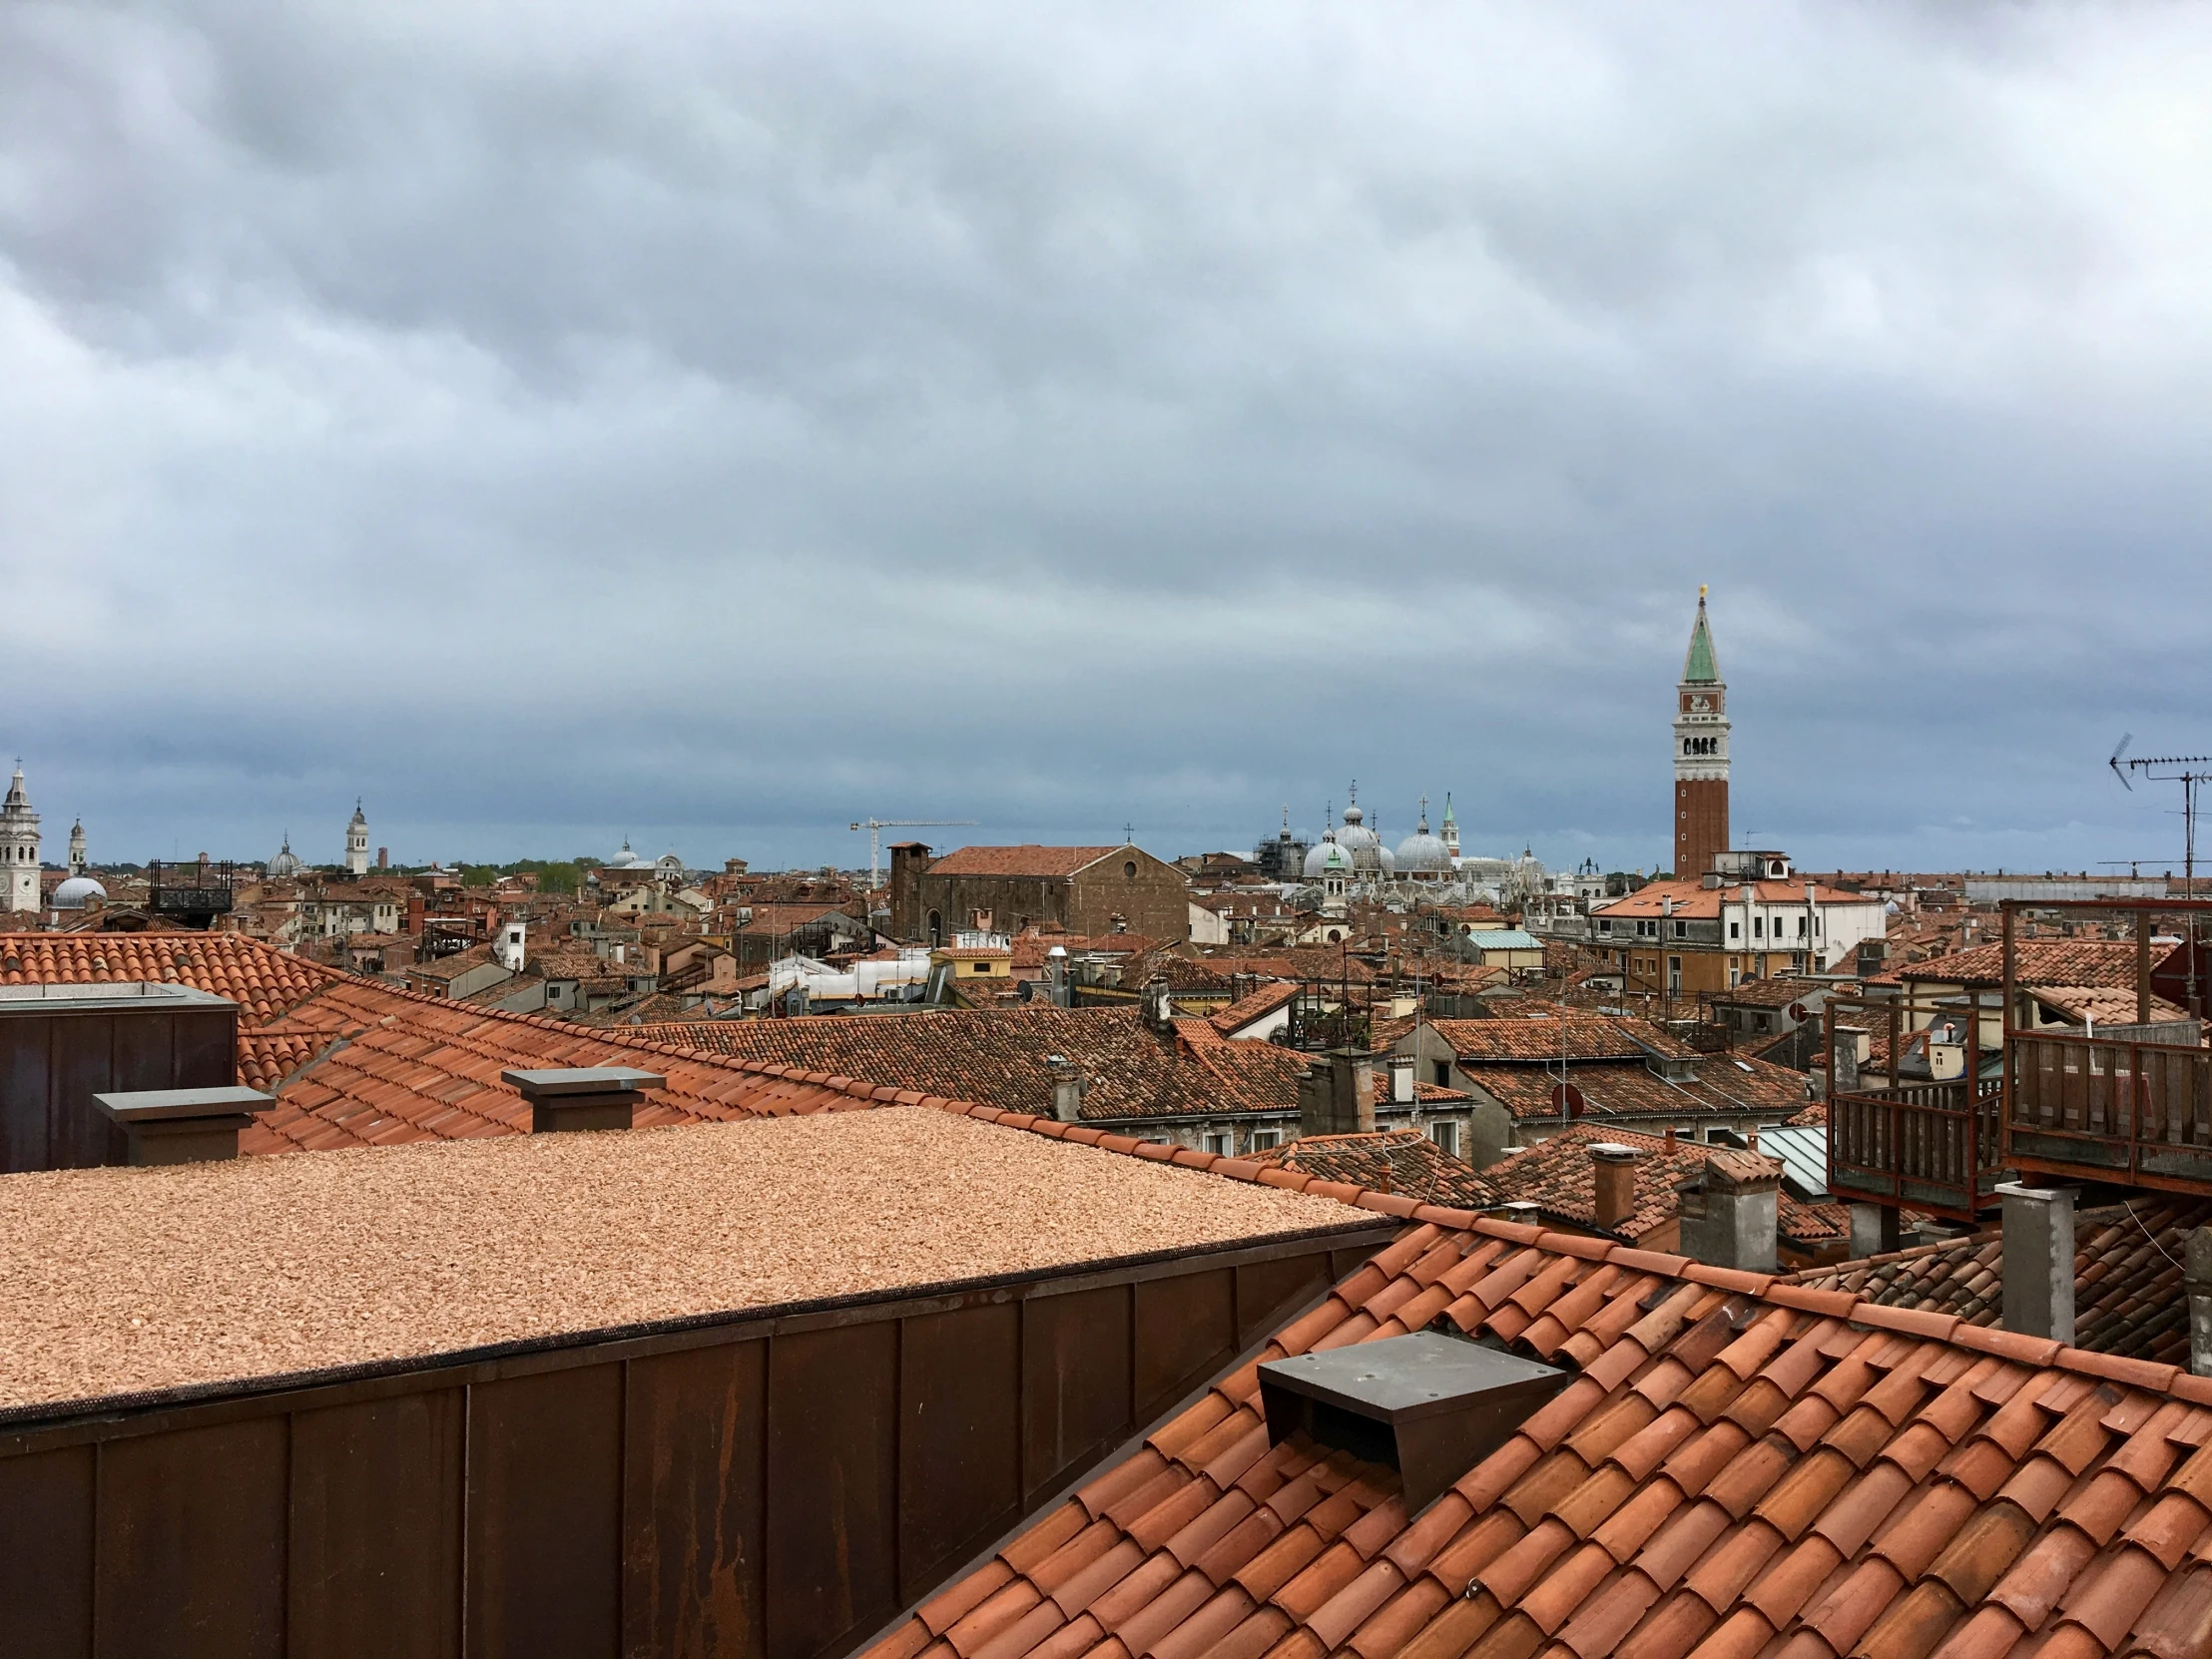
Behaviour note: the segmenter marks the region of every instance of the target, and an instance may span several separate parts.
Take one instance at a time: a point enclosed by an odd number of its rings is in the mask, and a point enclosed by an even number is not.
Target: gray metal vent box
[[[1454,1338],[1421,1333],[1266,1363],[1258,1368],[1270,1443],[1279,1443],[1303,1430],[1319,1444],[1399,1470],[1407,1515],[1416,1515],[1513,1432],[1569,1381],[1566,1372]]]

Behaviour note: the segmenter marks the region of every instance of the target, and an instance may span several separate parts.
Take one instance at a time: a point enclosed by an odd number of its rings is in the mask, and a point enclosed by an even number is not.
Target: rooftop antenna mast
[[[880,856],[879,830],[884,828],[931,827],[973,827],[979,821],[920,821],[916,820],[888,821],[870,819],[849,824],[849,829],[854,831],[866,829],[870,836],[869,893],[875,892],[881,885],[879,876]]]
[[[2131,791],[2130,772],[2147,781],[2180,782],[2183,793],[2184,842],[2184,894],[2194,900],[2194,828],[2196,795],[2200,786],[2212,779],[2212,755],[2123,758],[2133,735],[2125,733],[2107,763],[2124,787]],[[2197,979],[2197,913],[2192,909],[2189,914],[2188,947],[2185,954],[2188,1011],[2201,1017],[2203,1010]]]

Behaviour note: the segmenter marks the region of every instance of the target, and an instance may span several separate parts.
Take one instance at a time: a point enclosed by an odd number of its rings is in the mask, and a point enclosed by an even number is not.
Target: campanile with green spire
[[[1706,588],[1702,586],[1678,692],[1674,732],[1675,803],[1674,873],[1680,879],[1696,880],[1704,876],[1729,844],[1728,744],[1730,725],[1726,712],[1726,685],[1720,678],[1707,615]]]

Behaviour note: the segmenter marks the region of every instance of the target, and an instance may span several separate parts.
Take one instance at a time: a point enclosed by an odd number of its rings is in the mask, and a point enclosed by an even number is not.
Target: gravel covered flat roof
[[[1314,1197],[999,1128],[929,1108],[885,1108],[722,1124],[398,1146],[153,1169],[97,1169],[0,1176],[0,1411],[329,1371],[575,1334],[917,1288],[1339,1228],[1373,1228],[1381,1218]]]

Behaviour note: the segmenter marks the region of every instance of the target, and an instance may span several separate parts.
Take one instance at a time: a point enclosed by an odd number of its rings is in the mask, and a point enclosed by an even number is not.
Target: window
[[[1279,1144],[1280,1137],[1277,1131],[1255,1131],[1250,1139],[1253,1151],[1271,1150]]]
[[[1753,935],[1755,937],[1764,937],[1764,917],[1756,916],[1752,920]]]
[[[1230,1137],[1226,1134],[1206,1134],[1204,1138],[1204,1150],[1211,1154],[1226,1156],[1230,1153]]]
[[[1138,872],[1138,866],[1134,860],[1124,862],[1124,873],[1126,878],[1134,879]]]
[[[1431,1124],[1430,1138],[1439,1150],[1449,1156],[1457,1156],[1458,1127],[1455,1122],[1444,1121]]]
[[[1435,1061],[1433,1065],[1433,1084],[1438,1087],[1449,1087],[1449,1081],[1450,1061]]]
[[[1674,923],[1674,937],[1679,938],[1687,938],[1687,924],[1686,920],[1677,919]]]
[[[1729,937],[1733,940],[1740,937],[1740,922],[1733,920],[1729,924]]]
[[[1801,939],[1807,936],[1807,927],[1806,918],[1802,915],[1797,918],[1796,934]]]
[[[1601,918],[1598,925],[1600,933],[1605,934],[1610,934],[1612,927],[1612,923],[1610,918]]]

